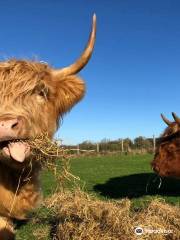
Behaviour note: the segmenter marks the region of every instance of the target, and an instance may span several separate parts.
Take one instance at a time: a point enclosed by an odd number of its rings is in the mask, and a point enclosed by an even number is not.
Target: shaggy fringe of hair
[[[0,62],[0,85],[3,90],[2,92],[4,92],[5,96],[10,95],[12,99],[12,97],[16,97],[20,95],[26,95],[34,89],[38,82],[40,82],[42,73],[46,73],[47,74],[49,73],[49,69],[47,64],[38,63],[33,61],[11,59],[8,61],[4,62]],[[15,93],[14,89],[16,89]],[[8,87],[8,92],[7,90]]]

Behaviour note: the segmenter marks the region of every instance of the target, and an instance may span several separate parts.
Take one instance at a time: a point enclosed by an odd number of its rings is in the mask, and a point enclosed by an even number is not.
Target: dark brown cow
[[[88,43],[84,51],[78,60],[70,66],[60,69],[54,69],[47,64],[39,62],[12,59],[4,62],[0,62],[0,140],[1,144],[0,169],[0,240],[13,239],[13,227],[10,222],[11,218],[20,219],[25,219],[29,211],[38,205],[41,199],[41,195],[39,189],[39,177],[40,167],[33,159],[29,145],[22,141],[14,142],[14,139],[32,138],[47,132],[51,139],[58,127],[59,119],[74,106],[77,102],[81,100],[85,92],[85,86],[84,82],[77,74],[88,62],[91,56],[94,47],[96,28],[96,17],[94,14],[92,29]],[[23,181],[28,176],[28,181]]]
[[[159,139],[158,144],[153,162],[152,161],[152,166],[155,172],[159,174],[160,176],[165,177],[169,177],[180,178],[180,118],[174,113],[172,113],[174,120],[173,122],[170,121],[162,115],[161,116],[164,121],[168,126],[165,130],[164,132]]]

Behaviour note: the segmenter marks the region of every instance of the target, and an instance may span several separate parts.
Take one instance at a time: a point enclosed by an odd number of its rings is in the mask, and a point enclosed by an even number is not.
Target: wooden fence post
[[[77,148],[77,153],[79,156],[80,152],[80,148],[78,143]]]
[[[156,139],[154,134],[153,136],[153,151],[155,154],[156,146]]]
[[[124,142],[122,138],[121,140],[121,148],[122,154],[124,151]]]
[[[97,146],[96,150],[97,148],[97,153],[99,153],[99,143],[97,143],[96,148]]]

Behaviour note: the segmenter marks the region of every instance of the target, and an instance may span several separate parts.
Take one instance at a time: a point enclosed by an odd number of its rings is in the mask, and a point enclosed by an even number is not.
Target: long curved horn
[[[96,34],[96,16],[95,14],[93,15],[92,30],[90,34],[89,40],[85,49],[81,55],[76,61],[76,62],[67,67],[61,69],[53,70],[53,74],[57,76],[66,76],[78,73],[88,62],[92,54],[94,46]]]
[[[173,112],[172,111],[172,115],[176,123],[180,124],[180,118]]]
[[[161,116],[161,117],[165,123],[169,126],[169,125],[173,123],[167,119],[162,113]]]

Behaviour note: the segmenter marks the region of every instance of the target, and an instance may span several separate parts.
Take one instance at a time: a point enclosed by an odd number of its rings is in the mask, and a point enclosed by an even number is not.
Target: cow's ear
[[[73,75],[69,76],[68,76],[62,79],[56,79],[56,100],[55,98],[57,109],[60,115],[62,115],[70,110],[77,102],[81,100],[84,95],[85,91],[85,84],[83,80],[78,77],[80,76]]]

